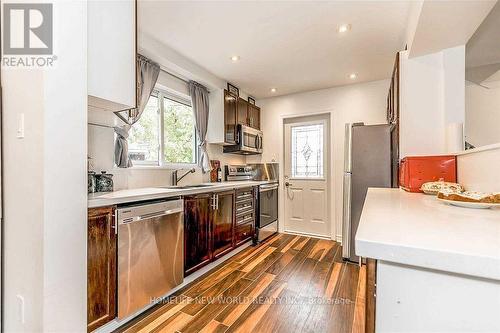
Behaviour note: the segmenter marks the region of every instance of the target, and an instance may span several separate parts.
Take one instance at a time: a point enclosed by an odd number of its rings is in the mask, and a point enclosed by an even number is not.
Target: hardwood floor
[[[120,332],[204,332],[357,332],[365,332],[365,305],[366,269],[357,265],[341,262],[341,246],[337,242],[284,234],[279,234],[260,246],[248,248],[193,282],[178,292],[163,304],[155,307],[120,330]]]

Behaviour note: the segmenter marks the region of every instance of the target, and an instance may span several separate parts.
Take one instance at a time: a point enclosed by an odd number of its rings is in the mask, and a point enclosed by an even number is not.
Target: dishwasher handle
[[[183,200],[176,200],[174,201],[169,201],[158,203],[151,204],[147,205],[143,205],[118,209],[116,213],[118,217],[118,224],[125,224],[147,220],[164,216],[183,212]]]
[[[119,224],[126,224],[134,222],[137,222],[150,219],[161,217],[167,215],[169,215],[182,212],[182,209],[178,208],[179,209],[174,209],[163,211],[151,213],[143,214],[143,215],[126,218],[119,221]]]

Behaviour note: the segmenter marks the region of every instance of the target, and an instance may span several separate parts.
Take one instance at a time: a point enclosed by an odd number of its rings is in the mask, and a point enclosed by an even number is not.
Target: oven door
[[[262,153],[263,143],[262,137],[263,138],[261,130],[257,130],[247,126],[239,125],[239,134],[240,146],[241,150],[256,153]]]
[[[259,224],[258,228],[262,228],[268,225],[277,221],[278,219],[278,184],[273,184],[269,185],[260,185],[260,196],[259,209],[260,213]]]

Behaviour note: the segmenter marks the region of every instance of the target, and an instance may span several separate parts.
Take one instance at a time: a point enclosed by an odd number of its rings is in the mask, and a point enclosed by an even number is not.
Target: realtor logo
[[[53,51],[53,5],[50,3],[9,3],[4,5],[3,12],[3,20],[4,24],[3,29],[3,55],[51,55]]]

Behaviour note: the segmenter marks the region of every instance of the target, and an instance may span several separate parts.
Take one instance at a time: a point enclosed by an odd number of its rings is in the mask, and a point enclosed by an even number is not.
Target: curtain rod
[[[186,84],[189,83],[189,80],[187,80],[169,72],[161,67],[162,66],[158,64],[160,68],[160,72],[161,71],[173,77],[186,83]],[[137,54],[151,61],[153,61],[149,59],[149,58],[141,54]]]
[[[167,74],[168,75],[173,77],[181,81],[182,81],[187,84],[189,83],[189,80],[184,79],[178,76],[167,71],[160,67],[160,71],[161,71]]]

